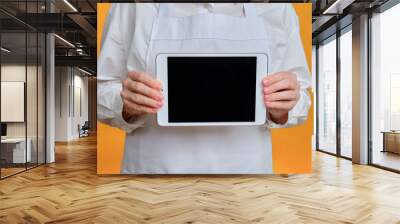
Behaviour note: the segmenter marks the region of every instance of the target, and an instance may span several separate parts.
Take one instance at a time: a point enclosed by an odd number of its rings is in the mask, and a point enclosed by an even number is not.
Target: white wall
[[[70,83],[69,70],[67,67],[56,67],[55,70],[55,141],[67,141],[69,137],[68,132],[69,125],[68,124],[69,110],[68,112],[69,105],[68,101],[69,99],[68,92],[69,92],[68,88]]]
[[[1,68],[1,80],[4,81],[18,81],[25,82],[26,67],[21,65],[2,65]],[[10,122],[12,123],[7,123],[7,137],[25,137],[25,123],[23,122]],[[5,110],[7,108],[1,108],[1,110]]]
[[[80,75],[83,73],[77,73],[77,70],[74,70],[74,80],[73,84],[74,88],[72,88],[74,96],[70,97],[75,101],[71,103],[71,107],[73,104],[73,108],[71,108],[71,130],[70,135],[74,138],[79,138],[78,125],[82,126],[86,120],[88,122],[88,78]]]
[[[5,108],[1,110],[1,122],[24,122],[24,110],[25,94],[24,96],[25,82],[7,82],[1,81],[1,108]]]
[[[4,82],[26,82],[25,77],[26,73],[26,69],[25,65],[20,65],[16,64],[14,65],[10,64],[8,65],[2,65],[1,68],[1,81]],[[25,137],[25,127],[24,122],[10,122],[12,123],[8,123],[8,136],[11,137]],[[8,109],[6,108],[1,108],[2,111]],[[32,69],[32,67],[28,67],[28,71]],[[21,109],[24,110],[24,108]],[[2,98],[4,97],[3,95]]]
[[[7,65],[1,65],[1,81],[20,82],[26,82],[25,78],[27,71],[28,75],[28,82],[29,86],[27,88],[27,105],[31,108],[27,109],[28,131],[28,138],[31,132],[36,134],[36,124],[37,116],[36,111],[37,103],[36,82],[38,81],[29,76],[32,74],[36,75],[36,66],[29,66],[14,64],[9,64]],[[25,130],[26,122],[7,122],[7,133],[8,137],[25,137]],[[1,108],[1,110],[7,110],[7,108]],[[34,111],[35,113],[31,112]]]
[[[56,67],[56,76],[55,107],[55,123],[56,127],[55,138],[56,141],[70,141],[79,138],[78,125],[83,125],[88,119],[88,78],[77,69],[69,67]]]

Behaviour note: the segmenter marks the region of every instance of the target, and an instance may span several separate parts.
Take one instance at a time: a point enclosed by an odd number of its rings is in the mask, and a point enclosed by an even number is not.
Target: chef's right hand
[[[122,90],[120,94],[123,102],[123,106],[122,115],[124,120],[128,121],[135,117],[140,115],[151,114],[156,114],[163,104],[163,96],[161,92],[162,86],[160,82],[149,75],[142,72],[133,71],[128,73],[128,78],[122,81]]]

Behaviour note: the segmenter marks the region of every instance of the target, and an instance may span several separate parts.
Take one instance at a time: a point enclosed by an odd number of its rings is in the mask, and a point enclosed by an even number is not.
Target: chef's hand
[[[160,82],[149,75],[142,72],[132,71],[128,73],[128,78],[122,81],[122,90],[120,94],[123,102],[123,106],[122,115],[124,120],[128,121],[137,116],[147,114],[155,114],[162,107],[163,103],[163,96],[161,92],[162,86]]]
[[[299,99],[300,93],[300,87],[295,74],[290,72],[280,72],[268,75],[263,79],[263,83],[264,101],[266,107],[269,114],[270,119],[274,122],[278,124],[285,124],[288,119],[288,114],[290,110],[294,107]]]

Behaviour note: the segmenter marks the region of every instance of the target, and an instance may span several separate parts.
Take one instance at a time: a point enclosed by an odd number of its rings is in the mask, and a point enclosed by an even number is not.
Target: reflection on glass
[[[340,109],[341,131],[341,155],[347,157],[352,158],[352,34],[351,30],[340,37],[340,70],[341,68],[340,76]]]
[[[6,14],[0,11],[0,17],[4,23],[0,23],[1,51],[1,58],[0,62],[1,70],[1,105],[2,139],[0,147],[0,178],[2,178],[41,164],[45,162],[45,56],[46,58],[45,47],[46,40],[44,34]],[[45,0],[36,0],[34,1],[0,1],[0,6],[9,9],[12,14],[17,14],[21,16],[25,13],[45,13]],[[30,20],[38,19],[39,17],[31,15]]]
[[[374,53],[372,56],[372,78],[371,83],[372,87],[372,111],[371,115],[372,125],[372,163],[393,169],[400,170],[400,99],[400,65],[398,57],[400,50],[400,31],[396,28],[400,19],[400,5],[397,5],[392,8],[380,14],[375,15],[372,19],[372,50]]]
[[[26,162],[29,162],[31,158],[31,152],[26,140],[26,123],[24,111],[25,103],[26,75],[26,33],[1,33],[1,46],[10,50],[6,51],[2,51],[1,64],[1,123],[6,125],[6,135],[2,137],[1,144],[1,173],[2,177],[8,176],[25,170]]]
[[[318,113],[319,117],[318,122],[318,146],[320,150],[326,151],[332,153],[336,153],[336,41],[335,39],[323,45],[320,45],[318,49],[319,61],[318,60],[319,65],[318,74],[319,74],[318,81]]]
[[[37,152],[38,148],[37,139],[37,93],[37,76],[38,71],[37,64],[38,60],[37,53],[37,45],[38,37],[36,32],[28,32],[27,35],[27,83],[26,81],[27,89],[27,97],[26,101],[27,105],[26,109],[27,113],[27,138],[28,148],[31,151],[30,156],[30,160],[27,164],[27,168],[33,167],[37,165],[37,159],[38,155]]]
[[[44,71],[45,65],[45,56],[46,58],[45,49],[45,35],[39,32],[38,37],[38,76],[37,78],[38,84],[38,135],[37,137],[38,141],[37,145],[38,149],[38,157],[37,155],[38,164],[42,164],[45,163],[45,69]]]

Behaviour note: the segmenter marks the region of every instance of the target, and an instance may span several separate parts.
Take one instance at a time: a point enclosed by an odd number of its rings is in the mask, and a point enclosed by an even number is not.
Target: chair
[[[78,126],[79,138],[84,137],[90,136],[89,135],[90,125],[89,121],[85,121],[85,122],[81,127],[78,123]]]

